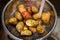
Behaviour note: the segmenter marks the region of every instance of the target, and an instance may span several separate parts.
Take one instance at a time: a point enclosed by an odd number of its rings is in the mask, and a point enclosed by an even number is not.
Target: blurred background
[[[60,0],[49,0],[55,7],[57,12],[58,18],[57,26],[56,27],[53,33],[51,34],[54,36],[59,40],[60,40]],[[8,36],[4,31],[2,27],[1,18],[2,11],[4,7],[7,3],[9,0],[0,0],[0,40],[14,40]],[[52,40],[54,40],[53,38]],[[48,40],[49,40],[49,39],[48,38]],[[50,40],[51,40],[51,39],[50,38]]]

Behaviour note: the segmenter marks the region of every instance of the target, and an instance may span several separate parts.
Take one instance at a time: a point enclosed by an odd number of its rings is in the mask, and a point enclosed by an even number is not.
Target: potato
[[[39,14],[37,13],[38,14],[33,14],[33,19],[39,19]]]
[[[25,5],[22,4],[18,5],[18,8],[24,8],[24,6]]]
[[[38,12],[38,8],[34,6],[32,6],[32,12],[37,13]]]
[[[38,25],[37,28],[38,33],[44,33],[44,28],[40,25]]]
[[[27,12],[28,10],[29,14],[32,14],[32,12],[30,7],[27,7]]]
[[[18,22],[16,26],[17,31],[20,32],[23,30],[24,24],[23,22]]]
[[[32,35],[32,32],[29,30],[23,30],[22,32],[21,30],[21,35],[26,35],[27,36]]]
[[[22,5],[18,5],[18,11],[22,13],[22,12],[27,10],[25,8],[24,5],[20,4]]]
[[[27,19],[32,18],[28,11],[24,11],[23,13],[22,11],[22,15],[24,19]]]
[[[17,12],[16,12],[15,16],[18,20],[22,20],[22,16],[21,13]]]
[[[29,31],[30,29],[33,33],[37,32],[36,28],[32,27],[29,27]]]
[[[30,19],[26,21],[26,25],[29,26],[37,26],[38,24],[38,22],[32,19]]]
[[[24,30],[28,30],[27,26],[25,25],[23,29]]]
[[[43,23],[47,24],[49,22],[51,13],[49,12],[44,12],[44,14],[43,12],[41,18],[43,22]]]
[[[14,24],[14,25],[17,24],[17,19],[14,17],[9,19],[9,23]]]

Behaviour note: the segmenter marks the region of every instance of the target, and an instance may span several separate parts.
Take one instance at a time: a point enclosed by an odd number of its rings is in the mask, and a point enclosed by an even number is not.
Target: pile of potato
[[[32,35],[33,33],[36,33],[36,32],[41,34],[44,33],[44,29],[41,24],[44,23],[44,24],[47,24],[49,22],[51,14],[49,11],[48,12],[43,12],[40,18],[39,18],[38,12],[39,12],[38,8],[36,6],[32,6],[27,8],[23,4],[18,5],[18,7],[17,7],[17,12],[15,13],[15,16],[9,19],[9,23],[13,25],[16,25],[16,29],[20,33],[20,35]],[[43,22],[41,23],[41,22]]]

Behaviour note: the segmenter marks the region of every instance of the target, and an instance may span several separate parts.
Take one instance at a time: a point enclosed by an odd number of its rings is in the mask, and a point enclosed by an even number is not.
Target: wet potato
[[[33,14],[33,19],[39,19],[39,14],[37,13],[35,14]]]
[[[28,27],[25,25],[23,29],[24,30],[28,30]]]
[[[21,30],[21,35],[26,35],[27,36],[32,35],[32,32],[29,30],[23,30],[22,32]]]
[[[26,19],[32,18],[29,12],[31,11],[27,11],[25,7],[23,6],[25,5],[19,5],[18,7],[18,11],[22,13],[21,14],[25,20]]]
[[[13,18],[10,18],[9,21],[10,24],[15,24],[13,25],[17,24],[17,20],[14,16]]]
[[[47,24],[49,22],[51,14],[50,12],[43,12],[42,15],[41,20],[42,18],[43,23]]]
[[[20,12],[16,12],[15,15],[15,16],[18,20],[22,20],[22,16]]]
[[[22,13],[23,11],[27,11],[26,10],[23,4],[19,5],[18,6],[18,11]]]
[[[26,25],[29,26],[37,26],[38,24],[38,22],[34,20],[30,19],[26,21]]]
[[[38,12],[38,8],[34,6],[32,6],[32,11],[33,13],[37,13]]]
[[[36,28],[32,27],[29,27],[29,29],[32,33],[36,33],[37,32]]]
[[[44,28],[40,25],[38,25],[37,28],[38,33],[42,34],[43,32],[44,34]]]
[[[23,30],[24,24],[23,22],[18,22],[16,26],[17,31],[20,32]]]

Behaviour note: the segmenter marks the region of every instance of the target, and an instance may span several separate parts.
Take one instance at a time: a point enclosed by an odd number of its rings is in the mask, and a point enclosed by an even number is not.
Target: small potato
[[[32,12],[30,7],[27,7],[27,12],[28,10],[29,14],[32,14]]]
[[[20,32],[22,31],[24,24],[23,22],[18,22],[16,26],[17,31]]]
[[[24,19],[27,19],[32,18],[28,11],[24,11],[23,13],[22,11],[22,15]]]
[[[15,16],[18,20],[22,20],[22,16],[21,13],[17,12],[16,12]]]
[[[20,4],[22,5],[18,5],[18,11],[22,13],[22,12],[27,10],[25,8],[24,5]]]
[[[38,12],[38,8],[34,6],[32,6],[32,12],[37,13]]]
[[[28,30],[27,26],[25,25],[23,29],[24,30]]]
[[[22,4],[18,5],[18,8],[24,8],[24,6],[25,5]]]
[[[49,12],[44,12],[43,14],[42,12],[42,17],[41,18],[43,22],[43,23],[47,24],[49,22],[51,13]]]
[[[30,29],[33,33],[37,32],[36,28],[30,27],[29,26],[29,31]]]
[[[38,33],[44,33],[44,28],[40,25],[36,27],[38,28],[37,29]]]
[[[21,35],[26,35],[27,36],[32,35],[32,32],[29,30],[23,30],[22,32],[21,30]]]
[[[9,19],[9,23],[14,24],[14,25],[17,24],[17,19],[14,17]]]
[[[26,21],[26,25],[29,26],[34,26],[38,25],[38,22],[34,20],[30,19]]]
[[[33,19],[39,19],[39,14],[38,13],[33,15]]]

